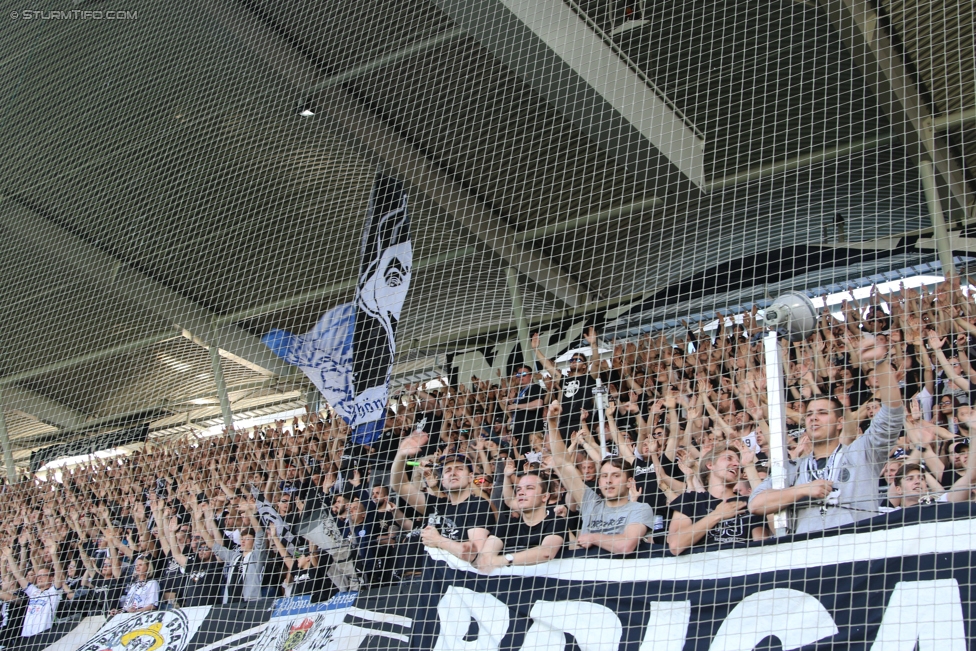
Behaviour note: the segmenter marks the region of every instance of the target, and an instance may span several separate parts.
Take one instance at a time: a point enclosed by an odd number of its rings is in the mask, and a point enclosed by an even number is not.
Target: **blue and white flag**
[[[370,196],[360,249],[360,267],[355,302],[338,306],[323,315],[313,329],[303,335],[297,335],[281,330],[273,330],[261,339],[282,359],[299,367],[309,377],[332,408],[353,428],[352,443],[369,444],[380,435],[385,420],[389,381],[394,357],[396,328],[410,283],[412,256],[407,196],[401,181],[379,173]]]

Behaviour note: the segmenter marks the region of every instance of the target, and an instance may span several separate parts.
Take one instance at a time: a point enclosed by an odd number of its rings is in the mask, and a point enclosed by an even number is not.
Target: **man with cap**
[[[474,468],[465,454],[450,454],[442,456],[438,461],[440,472],[440,486],[445,496],[441,497],[425,493],[419,482],[410,481],[405,469],[407,460],[417,455],[427,441],[427,433],[416,432],[402,440],[391,467],[391,482],[395,491],[407,504],[425,518],[426,522],[420,531],[420,539],[426,547],[442,549],[462,559],[473,562],[490,534],[489,530],[494,520],[488,501],[474,496],[471,490]]]
[[[958,438],[949,444],[948,449],[948,458],[949,462],[945,467],[940,478],[940,483],[943,487],[947,488],[951,487],[954,483],[964,476],[968,463],[970,443],[968,438]]]

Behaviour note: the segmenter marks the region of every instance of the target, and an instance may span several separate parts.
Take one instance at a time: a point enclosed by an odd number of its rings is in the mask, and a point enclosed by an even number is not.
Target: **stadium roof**
[[[420,379],[442,371],[447,353],[512,335],[516,328],[507,274],[514,273],[526,317],[532,324],[636,314],[630,326],[675,304],[699,311],[765,296],[767,286],[814,279],[824,285],[933,261],[936,253],[916,246],[932,227],[916,163],[933,160],[947,221],[959,237],[976,212],[976,70],[972,5],[966,0],[647,1],[639,3],[517,0],[450,0],[323,3],[215,0],[201,3],[154,2],[110,7],[128,13],[116,21],[33,14],[8,21],[0,45],[0,147],[0,302],[4,309],[0,382],[6,426],[19,466],[39,445],[148,420],[154,436],[175,435],[213,425],[220,415],[208,346],[219,352],[234,412],[246,418],[303,405],[309,383],[259,342],[272,326],[303,333],[324,311],[354,295],[358,237],[376,167],[388,169],[409,182],[415,257],[413,283],[398,333],[398,375]]]

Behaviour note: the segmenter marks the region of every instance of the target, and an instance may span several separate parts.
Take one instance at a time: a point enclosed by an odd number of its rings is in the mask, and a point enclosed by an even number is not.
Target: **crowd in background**
[[[56,619],[304,595],[323,601],[336,592],[408,580],[421,574],[431,551],[486,572],[546,562],[567,554],[629,555],[747,543],[774,535],[772,513],[790,508],[794,532],[847,524],[901,508],[922,508],[931,501],[970,501],[975,473],[968,454],[974,375],[969,355],[976,338],[976,304],[953,278],[930,291],[873,292],[868,305],[843,304],[841,320],[824,309],[816,332],[802,342],[781,342],[788,397],[789,485],[778,491],[770,487],[769,412],[760,318],[755,310],[739,315],[719,314],[716,330],[689,328],[673,340],[656,333],[613,343],[611,354],[601,359],[596,331],[587,329],[565,372],[539,351],[546,348],[535,333],[529,358],[512,372],[433,389],[410,384],[394,394],[382,437],[369,445],[352,445],[349,428],[326,410],[262,427],[156,445],[123,457],[98,460],[63,471],[59,480],[35,478],[4,487],[0,508],[0,645],[10,645],[48,629]],[[606,389],[603,436],[593,394],[598,385]],[[304,535],[308,522],[324,522],[322,538]]]

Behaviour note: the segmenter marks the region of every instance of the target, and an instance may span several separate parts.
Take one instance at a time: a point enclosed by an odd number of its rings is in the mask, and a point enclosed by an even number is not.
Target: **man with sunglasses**
[[[494,520],[488,501],[477,497],[472,493],[472,482],[475,472],[470,460],[463,454],[444,455],[438,461],[440,472],[440,487],[444,497],[427,494],[421,486],[421,479],[412,482],[405,471],[407,459],[417,456],[428,440],[424,432],[416,432],[402,440],[391,468],[391,483],[399,497],[427,520],[419,532],[419,540],[427,547],[442,549],[472,563],[490,534],[489,529]],[[417,568],[411,562],[422,556],[422,550],[408,549],[412,541],[415,547],[418,540],[418,532],[414,529],[409,536],[401,570],[410,571]]]
[[[600,370],[600,358],[595,329],[591,327],[587,331],[585,338],[591,349],[590,363],[582,352],[574,352],[570,360],[567,376],[562,378],[560,397],[562,412],[559,423],[559,427],[564,439],[568,439],[571,433],[580,428],[582,411],[593,412],[593,392]],[[560,379],[561,373],[552,361],[545,357],[539,349],[540,339],[537,332],[531,337],[531,345],[535,355],[552,377]]]

